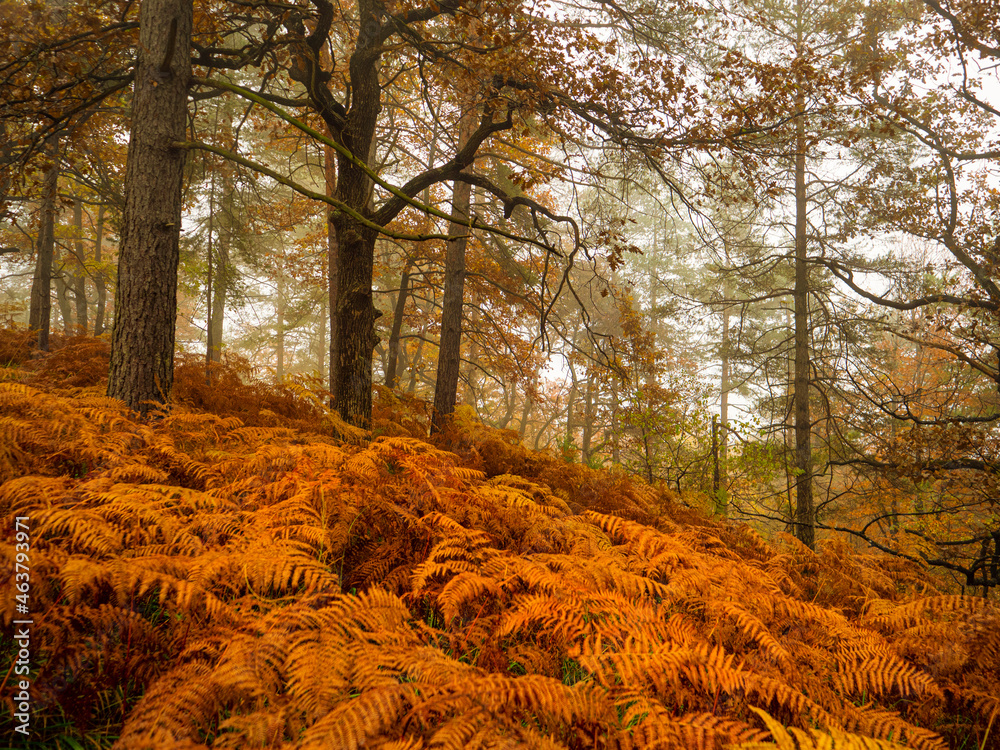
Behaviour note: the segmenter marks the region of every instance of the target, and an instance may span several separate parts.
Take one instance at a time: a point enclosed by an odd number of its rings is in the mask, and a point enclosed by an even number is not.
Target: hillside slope
[[[890,558],[856,554],[834,543],[812,552],[788,537],[768,543],[747,527],[711,522],[625,475],[573,466],[517,446],[509,434],[473,425],[455,428],[436,446],[418,437],[420,418],[384,394],[373,440],[324,417],[316,403],[221,372],[225,404],[197,386],[199,375],[179,373],[178,397],[218,409],[218,414],[184,405],[150,424],[137,423],[97,385],[66,385],[96,351],[68,348],[33,372],[7,368],[0,383],[0,509],[4,623],[17,619],[15,517],[27,517],[30,539],[31,747],[73,747],[72,741],[125,748],[669,748],[741,746],[826,747],[1000,747],[1000,612],[980,599],[940,595],[919,571]],[[11,708],[15,648],[4,654],[4,699]]]

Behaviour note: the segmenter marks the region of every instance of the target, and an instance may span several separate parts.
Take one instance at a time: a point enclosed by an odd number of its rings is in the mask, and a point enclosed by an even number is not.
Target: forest
[[[815,748],[1000,748],[1000,109],[1000,6],[986,0],[38,0],[0,0],[0,521],[3,741],[20,748]]]

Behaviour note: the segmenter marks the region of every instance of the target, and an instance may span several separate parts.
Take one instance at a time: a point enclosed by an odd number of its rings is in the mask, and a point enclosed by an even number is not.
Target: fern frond
[[[911,695],[926,694],[940,695],[941,691],[930,676],[913,666],[896,657],[889,655],[865,658],[861,660],[847,659],[839,659],[839,670],[834,676],[835,683],[843,693],[860,696],[866,694],[884,695],[895,689],[902,695]]]
[[[476,702],[497,714],[516,716],[522,712],[550,726],[599,723],[610,720],[613,715],[613,709],[604,692],[591,684],[584,683],[568,686],[558,680],[538,675],[515,677],[494,674],[472,679],[461,686],[462,692],[475,697]]]
[[[588,510],[580,514],[614,539],[620,539],[628,544],[630,549],[648,559],[667,552],[674,552],[689,557],[691,549],[664,533],[652,527],[619,517],[601,514]]]
[[[276,712],[275,707],[271,706],[265,710],[254,712],[250,714],[233,716],[219,723],[218,728],[220,734],[216,737],[211,746],[213,750],[221,750],[228,748],[235,750],[242,750],[247,747],[280,747],[285,731],[287,719],[282,712]]]
[[[854,728],[862,731],[881,741],[885,741],[898,739],[909,747],[921,750],[947,750],[948,745],[940,735],[930,730],[916,726],[904,720],[897,712],[868,706],[857,709],[857,723]]]
[[[838,611],[826,608],[816,604],[787,596],[774,596],[774,609],[776,617],[782,617],[795,621],[817,622],[830,627],[839,629],[846,627],[848,621],[846,617]]]
[[[771,734],[773,742],[750,741],[730,746],[729,750],[772,750],[776,748],[783,750],[903,750],[907,747],[890,741],[876,739],[853,734],[834,728],[824,732],[813,729],[807,731],[793,727],[788,729],[762,709],[750,707],[760,717]]]
[[[646,698],[640,694],[630,698],[629,703],[622,716],[622,725],[634,726],[633,733],[634,743],[640,748],[654,750],[658,748],[696,748],[700,750],[713,750],[737,742],[748,742],[761,739],[766,734],[749,726],[743,722],[716,716],[710,713],[691,713],[680,716],[673,715],[658,701]]]
[[[436,728],[429,741],[429,747],[444,750],[466,750],[475,734],[489,721],[489,714],[481,708],[476,706],[470,706],[469,710],[460,712],[446,719],[435,722]]]
[[[747,694],[757,696],[759,700],[765,704],[773,703],[790,711],[795,715],[807,714],[820,724],[829,727],[840,727],[840,722],[825,709],[798,690],[780,680],[754,673],[744,673],[744,682]]]
[[[497,597],[500,593],[499,585],[494,580],[485,577],[473,571],[463,571],[449,581],[438,596],[437,601],[447,622],[458,617],[465,605],[478,600],[480,607],[484,596]]]
[[[345,461],[343,467],[345,474],[350,477],[374,486],[379,483],[381,471],[375,456],[369,451],[365,451],[352,456]]]
[[[686,680],[708,695],[719,690],[732,694],[745,686],[747,675],[733,665],[734,657],[720,649],[702,645],[682,646],[671,644],[656,645],[628,640],[620,649],[612,651],[607,648],[604,640],[598,636],[583,641],[579,648],[570,651],[581,665],[593,674],[601,684],[610,687],[619,682],[630,686],[648,685],[661,694],[667,693],[674,687],[679,686]]]
[[[432,511],[421,517],[421,523],[433,529],[440,529],[450,534],[457,532],[461,533],[469,531],[463,525],[446,515],[438,511]]]
[[[924,598],[901,605],[888,605],[879,612],[861,617],[861,623],[882,629],[884,633],[914,626],[920,617],[928,615],[959,612],[970,613],[980,611],[989,605],[982,598],[963,595],[945,595]]]
[[[114,747],[120,749],[173,747],[179,742],[196,740],[200,727],[206,726],[215,715],[224,696],[218,691],[218,686],[209,679],[211,668],[203,663],[194,662],[181,665],[156,681],[148,690],[130,714]]]
[[[757,643],[763,652],[769,655],[783,669],[791,668],[792,658],[787,649],[778,642],[762,621],[739,606],[731,602],[723,602],[717,606],[720,612],[724,615],[733,619],[744,633],[751,639]]]
[[[252,593],[258,596],[280,595],[294,593],[301,587],[306,594],[317,591],[340,591],[339,577],[292,540],[271,539],[266,535],[257,539],[244,555],[241,564],[242,580]]]
[[[964,690],[963,694],[966,700],[970,702],[984,715],[989,717],[988,722],[991,721],[1000,714],[1000,694],[989,694],[973,690]]]
[[[46,535],[67,537],[68,547],[71,552],[89,553],[96,556],[104,557],[122,549],[122,535],[111,525],[96,513],[73,509],[52,508],[34,513],[34,523],[38,532]]]
[[[107,476],[114,482],[123,482],[153,484],[164,484],[169,478],[169,474],[155,467],[139,463],[127,463],[112,468]]]
[[[373,738],[400,724],[405,711],[411,707],[419,692],[414,685],[402,684],[373,689],[343,702],[313,724],[304,732],[298,747],[302,750],[326,750],[330,748],[341,748],[345,750],[355,750],[366,745]]]
[[[71,482],[64,477],[25,476],[0,483],[0,514],[7,516],[30,515],[35,511],[51,507],[67,496]]]
[[[563,512],[560,508],[541,504],[521,491],[493,486],[484,486],[477,489],[477,496],[490,502],[494,502],[525,511],[532,515],[553,516],[561,515]]]
[[[502,614],[498,633],[505,636],[530,633],[537,627],[552,635],[557,636],[565,642],[573,642],[587,635],[590,631],[579,602],[562,595],[540,594],[519,597],[513,602],[513,606]]]
[[[422,750],[425,746],[422,737],[411,737],[413,736],[396,740],[386,741],[375,746],[376,750]]]

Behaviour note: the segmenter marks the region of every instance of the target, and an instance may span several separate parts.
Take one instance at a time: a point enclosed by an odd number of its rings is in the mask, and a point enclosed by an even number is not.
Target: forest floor
[[[34,359],[9,330],[0,342],[0,540],[4,625],[28,618],[27,633],[0,655],[3,701],[21,730],[2,737],[14,747],[229,748],[552,748],[829,747],[1000,748],[1000,609],[982,599],[944,594],[914,565],[824,541],[815,553],[787,536],[765,540],[747,526],[709,519],[677,502],[670,493],[618,472],[595,470],[522,448],[515,435],[466,421],[428,442],[425,405],[379,390],[372,433],[357,431],[332,418],[304,388],[269,386],[251,379],[246,368],[218,367],[208,388],[202,364],[180,361],[171,411],[142,423],[102,393],[108,348],[100,339],[72,339],[52,355]]]

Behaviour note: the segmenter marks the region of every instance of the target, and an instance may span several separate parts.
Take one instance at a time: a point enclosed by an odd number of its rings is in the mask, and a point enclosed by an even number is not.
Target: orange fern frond
[[[931,678],[916,667],[906,663],[897,657],[889,656],[880,656],[860,660],[844,659],[840,660],[839,670],[833,677],[839,689],[845,694],[861,696],[867,694],[884,695],[895,689],[902,695],[940,694],[940,689]]]
[[[933,614],[953,613],[957,612],[973,613],[990,606],[983,598],[961,595],[944,595],[925,598],[899,605],[885,605],[882,610],[863,617],[860,622],[880,629],[886,632],[911,627],[918,622],[918,618]]]
[[[760,717],[771,734],[773,742],[750,741],[731,746],[730,750],[772,750],[776,748],[783,750],[904,750],[905,746],[889,741],[855,735],[832,727],[826,733],[815,729],[805,730],[792,727],[787,729],[764,710],[754,707],[750,708]]]
[[[726,617],[732,618],[747,637],[756,642],[764,653],[771,657],[783,669],[791,668],[792,658],[787,649],[781,645],[762,621],[741,607],[731,602],[723,602],[717,605],[718,610]]]
[[[404,714],[413,704],[419,694],[417,685],[399,684],[371,690],[340,704],[309,727],[303,734],[299,747],[303,750],[326,750],[330,748],[342,748],[346,750],[355,750],[368,744],[370,738],[380,735],[391,728],[400,726]]]

